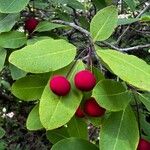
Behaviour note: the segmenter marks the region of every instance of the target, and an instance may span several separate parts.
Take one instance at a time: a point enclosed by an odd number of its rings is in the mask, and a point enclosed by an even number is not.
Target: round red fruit
[[[38,24],[39,22],[37,19],[33,18],[28,18],[25,22],[25,29],[30,33],[32,33]]]
[[[104,116],[104,114],[106,110],[100,106],[99,105],[94,98],[91,97],[91,98],[85,101],[84,107],[84,111],[88,116],[97,117],[101,117],[103,114]]]
[[[91,91],[94,87],[96,84],[96,78],[92,72],[88,70],[83,70],[79,72],[75,75],[74,80],[74,81],[76,88],[77,88],[82,91]]]
[[[148,142],[148,141],[144,139],[140,139],[138,147],[138,150],[150,150],[150,142]]]
[[[49,83],[50,88],[56,95],[60,96],[64,96],[68,94],[71,88],[70,82],[68,81],[66,77],[60,75],[56,75],[52,77],[50,81],[50,85]]]
[[[76,111],[75,115],[80,118],[83,118],[85,116],[83,112],[83,111],[80,106],[79,106],[77,110]]]

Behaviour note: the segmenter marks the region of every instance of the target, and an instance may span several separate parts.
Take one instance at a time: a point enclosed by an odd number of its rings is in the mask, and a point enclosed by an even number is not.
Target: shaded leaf
[[[14,31],[10,31],[10,32],[1,33],[0,36],[0,46],[4,48],[11,48],[13,49],[18,48],[26,44],[27,40],[27,38],[23,32]]]
[[[28,116],[26,124],[27,129],[30,130],[38,130],[43,128],[43,127],[40,121],[39,114],[39,104],[36,104],[36,105],[31,111]]]
[[[7,54],[5,49],[1,48],[0,49],[0,71],[3,69],[6,57],[6,53]]]
[[[98,150],[98,147],[97,147],[93,144],[87,141],[87,140],[75,138],[67,138],[69,139],[65,139],[60,141],[54,145],[53,146],[51,149],[52,150]]]
[[[3,13],[14,13],[19,12],[23,9],[24,9],[27,4],[28,4],[29,0],[0,0],[0,12]]]
[[[104,123],[102,126],[100,134],[100,143],[99,145],[101,150],[136,150],[138,144],[139,138],[138,127],[136,119],[133,112],[130,107],[128,107],[122,111],[118,112],[113,112],[109,117]]]

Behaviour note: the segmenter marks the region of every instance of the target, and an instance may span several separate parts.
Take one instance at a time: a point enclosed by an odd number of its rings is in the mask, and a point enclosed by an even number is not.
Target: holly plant
[[[150,67],[147,61],[128,52],[140,49],[146,52],[150,44],[140,45],[132,42],[124,46],[128,41],[123,39],[124,34],[129,31],[137,25],[142,25],[146,27],[148,23],[148,15],[145,20],[143,15],[148,9],[149,3],[140,11],[136,11],[138,4],[134,2],[129,3],[127,0],[123,1],[123,6],[131,11],[131,18],[119,19],[120,9],[117,2],[98,0],[80,2],[76,0],[67,1],[55,0],[29,0],[0,0],[0,68],[2,73],[6,68],[10,70],[11,78],[11,90],[12,95],[16,100],[21,101],[31,102],[35,105],[28,115],[26,122],[26,128],[31,131],[43,130],[52,144],[52,150],[127,150],[150,150],[150,132],[147,130],[150,125],[146,120],[150,110]],[[94,140],[90,138],[91,128],[98,132]],[[124,33],[120,34],[122,30]]]

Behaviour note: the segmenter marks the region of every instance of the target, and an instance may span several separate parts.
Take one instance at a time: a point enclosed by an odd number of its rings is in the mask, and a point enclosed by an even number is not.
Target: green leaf
[[[5,135],[5,131],[1,126],[0,129],[0,139]]]
[[[119,18],[118,21],[118,25],[125,25],[133,23],[139,21],[139,18]]]
[[[145,115],[141,113],[139,119],[140,117],[140,123],[142,131],[148,136],[150,136],[150,122],[149,124],[146,120],[146,116]]]
[[[76,111],[81,101],[82,97],[82,93],[76,89],[74,85],[73,80],[75,73],[84,68],[83,64],[82,62],[78,62],[76,65],[68,78],[71,84],[71,90],[67,96],[59,97],[56,95],[50,90],[48,84],[46,87],[42,95],[40,102],[40,106],[39,110],[40,114],[40,119],[42,123],[43,126],[48,130],[50,130],[55,129],[64,125],[72,118]],[[69,70],[71,66],[71,65],[64,69],[60,70],[54,74],[60,74],[66,75]],[[63,73],[64,71],[64,74]]]
[[[97,83],[98,82],[105,79],[104,75],[102,74],[98,68],[93,67],[92,70],[92,71],[96,78]]]
[[[47,84],[48,81],[50,77],[50,74],[46,75],[33,75],[27,76],[16,81],[12,86],[12,93],[17,97],[22,100],[29,101],[37,100],[40,99],[44,89]]]
[[[108,110],[113,111],[119,111],[125,109],[129,102],[130,102],[131,98],[131,94],[129,92],[124,86],[121,82],[117,82],[112,80],[103,80],[99,82],[98,83],[93,90],[93,92],[92,96],[95,97],[95,98],[99,105],[103,107]]]
[[[144,94],[138,93],[139,97],[139,99],[146,107],[150,112],[150,93],[146,93]]]
[[[62,126],[64,127],[60,127],[60,128],[49,131],[47,131],[46,135],[50,142],[52,142],[54,144],[63,139],[69,138],[70,137],[66,127]]]
[[[145,15],[147,14],[143,15],[142,15],[140,19],[141,21],[145,22],[149,22],[150,20],[150,15]]]
[[[19,14],[17,13],[13,14],[0,14],[0,33],[5,32],[6,32],[10,31],[17,21],[19,17]]]
[[[138,127],[137,122],[135,118],[134,114],[130,107],[128,107],[122,111],[118,112],[113,112],[109,117],[104,123],[102,126],[100,134],[100,142],[99,147],[100,145],[100,150],[136,150],[138,144],[139,138]]]
[[[64,25],[63,25],[52,23],[48,21],[44,21],[39,23],[34,31],[42,32],[45,31],[50,31],[56,28],[65,27]]]
[[[135,11],[136,7],[136,3],[135,0],[124,0],[125,3],[129,6],[132,11]]]
[[[150,91],[150,66],[144,61],[135,56],[126,54],[112,50],[101,50],[100,48],[100,51],[97,51],[98,54],[101,58],[115,74],[123,80],[136,87],[142,90],[145,90]]]
[[[93,18],[90,25],[90,31],[92,35],[94,42],[97,41],[103,41],[109,38],[113,32],[115,28],[117,25],[118,18],[117,18],[118,16],[116,7],[112,6],[109,6],[99,11]]]
[[[1,48],[0,49],[0,71],[3,69],[6,57],[6,53],[7,54],[5,49]]]
[[[30,130],[38,130],[43,128],[43,127],[40,121],[39,114],[39,104],[37,104],[31,111],[28,116],[26,124],[27,129]]]
[[[10,63],[27,72],[38,73],[42,73],[46,72],[53,71],[57,70],[66,66],[72,62],[75,56],[76,52],[76,47],[64,40],[59,40],[47,39],[35,43],[35,44],[27,46],[20,50],[14,52],[10,55],[9,59]]]
[[[38,36],[36,37],[31,38],[33,39],[28,39],[27,44],[27,45],[31,45],[34,44],[39,41],[47,39],[53,39],[47,36]]]
[[[0,12],[3,13],[14,13],[19,12],[25,8],[25,7],[29,2],[29,0],[0,0],[0,5],[1,3],[0,8]]]
[[[27,73],[24,71],[11,64],[9,64],[9,68],[11,73],[11,76],[13,80],[17,80],[26,76]]]
[[[51,149],[52,150],[98,150],[98,147],[97,147],[93,144],[87,141],[87,140],[75,138],[67,138],[69,139],[64,139],[60,141],[54,145],[53,146]]]
[[[95,4],[96,8],[99,10],[107,6],[107,5],[105,1],[106,0],[93,0],[92,3]]]
[[[0,36],[0,46],[4,48],[11,48],[13,49],[18,48],[26,44],[27,40],[27,38],[23,32],[14,31],[10,31],[10,32],[1,33]]]
[[[82,138],[87,140],[88,138],[88,134],[87,125],[83,119],[75,117],[73,117],[67,124],[68,134],[69,132],[70,137],[75,137]]]

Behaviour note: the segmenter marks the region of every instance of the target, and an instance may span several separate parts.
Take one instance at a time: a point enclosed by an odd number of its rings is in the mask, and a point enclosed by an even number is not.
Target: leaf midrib
[[[109,20],[110,17],[114,15],[113,13],[116,11],[114,10],[107,18],[105,22],[100,29],[93,40],[93,41],[97,41],[96,40],[99,35],[101,31]]]
[[[125,115],[125,109],[122,114],[121,119],[118,130],[117,137],[116,135],[116,140],[114,144],[113,150],[115,150],[117,145],[117,143],[120,133],[123,121],[124,113]]]

